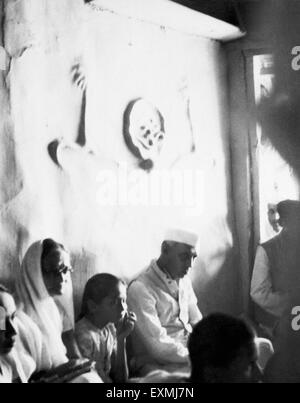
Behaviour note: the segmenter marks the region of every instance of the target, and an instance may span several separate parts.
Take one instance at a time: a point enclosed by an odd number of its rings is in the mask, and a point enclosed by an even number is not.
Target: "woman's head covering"
[[[45,370],[62,364],[68,361],[66,354],[66,350],[61,337],[63,329],[62,326],[62,320],[55,302],[48,292],[44,283],[41,266],[41,257],[43,249],[43,241],[38,241],[31,245],[26,253],[21,266],[21,270],[17,279],[17,285],[16,290],[18,303],[22,305],[23,310],[29,315],[38,326],[43,336],[43,361],[42,365]]]

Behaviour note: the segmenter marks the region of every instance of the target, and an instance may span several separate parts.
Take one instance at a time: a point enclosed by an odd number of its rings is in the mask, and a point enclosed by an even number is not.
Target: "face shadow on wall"
[[[123,134],[126,145],[132,153],[139,161],[139,167],[144,170],[149,171],[153,168],[155,161],[158,157],[163,146],[165,137],[164,118],[159,110],[143,98],[138,98],[138,99],[131,101],[125,109],[123,123]]]

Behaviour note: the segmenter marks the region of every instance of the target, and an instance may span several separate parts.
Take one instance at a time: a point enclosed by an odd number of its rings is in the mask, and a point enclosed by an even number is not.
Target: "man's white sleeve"
[[[277,317],[281,316],[285,308],[285,295],[279,292],[275,292],[273,289],[271,276],[270,273],[270,266],[268,257],[266,252],[262,246],[258,246],[256,254],[252,278],[251,285],[251,291],[250,293],[252,298],[260,307],[264,309],[268,312]]]
[[[198,307],[197,302],[197,298],[194,291],[191,281],[189,279],[189,288],[188,292],[189,298],[189,323],[193,326],[195,326],[202,318],[203,317]]]
[[[130,309],[134,311],[137,317],[137,320],[135,329],[138,337],[142,338],[142,342],[148,350],[149,354],[158,361],[173,363],[188,363],[188,349],[180,343],[176,341],[171,337],[167,335],[166,329],[162,326],[156,310],[156,299],[146,288],[141,282],[136,281],[129,286],[128,302]]]

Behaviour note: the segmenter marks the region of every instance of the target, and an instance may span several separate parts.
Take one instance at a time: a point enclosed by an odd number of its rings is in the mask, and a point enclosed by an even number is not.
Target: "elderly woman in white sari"
[[[0,383],[11,383],[16,381],[26,383],[33,373],[39,369],[41,365],[42,349],[42,337],[38,328],[26,314],[17,310],[13,296],[6,288],[0,285]]]
[[[50,239],[33,243],[26,253],[21,266],[21,270],[18,277],[16,290],[18,299],[20,306],[25,312],[38,326],[42,334],[43,343],[42,348],[42,362],[39,369],[46,371],[53,370],[58,367],[66,369],[74,367],[78,367],[79,361],[74,359],[81,357],[75,341],[72,343],[73,328],[69,325],[66,329],[64,325],[65,321],[53,297],[63,294],[71,271],[70,258],[69,254],[62,245]],[[101,382],[101,380],[96,374],[92,373],[90,379],[82,380],[89,382]],[[63,340],[68,342],[65,346]]]

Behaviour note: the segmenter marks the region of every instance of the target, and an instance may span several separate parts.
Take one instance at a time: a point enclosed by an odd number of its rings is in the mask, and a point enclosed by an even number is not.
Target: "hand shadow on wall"
[[[80,116],[77,138],[73,144],[76,148],[78,146],[84,148],[87,142],[86,139],[86,123],[85,119],[86,113],[86,91],[87,87],[86,78],[79,63],[72,67],[71,71],[72,77],[72,81],[82,92],[82,96]],[[49,155],[52,160],[57,166],[61,167],[58,156],[58,150],[60,145],[64,142],[64,138],[59,138],[61,139],[56,139],[49,143],[48,147],[48,151]],[[87,152],[92,153],[92,151],[90,150]]]

